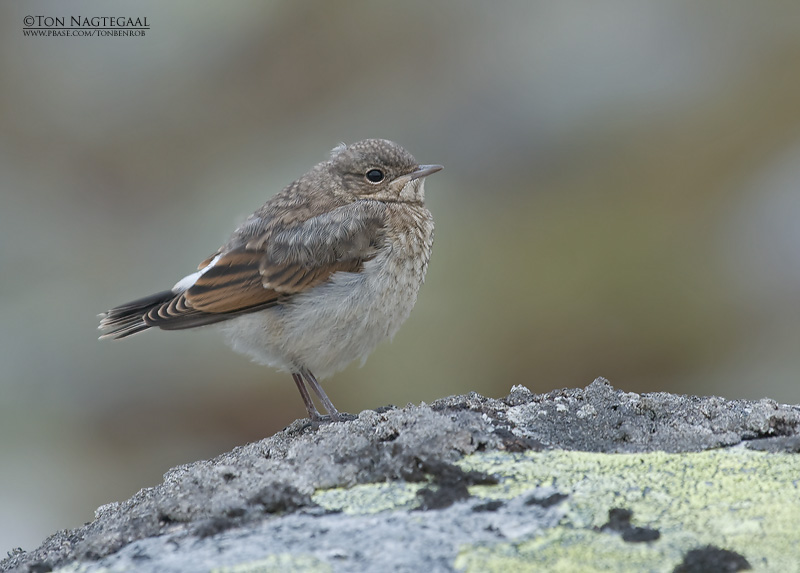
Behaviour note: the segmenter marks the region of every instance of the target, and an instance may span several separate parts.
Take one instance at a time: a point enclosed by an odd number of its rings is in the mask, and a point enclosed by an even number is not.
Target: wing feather
[[[283,298],[303,292],[324,282],[335,272],[360,272],[365,262],[375,257],[384,235],[384,205],[371,201],[351,203],[302,221],[287,225],[268,225],[258,235],[240,238],[237,246],[207,259],[206,269],[218,255],[218,259],[183,294],[186,306],[192,310],[215,314],[238,313],[276,303]]]
[[[233,235],[228,243],[200,264],[197,272],[183,279],[173,289],[117,307],[105,314],[100,327],[110,331],[102,336],[120,338],[154,327],[170,330],[191,328],[221,321],[278,304],[327,281],[336,272],[360,273],[366,262],[374,258],[385,239],[387,206],[380,201],[347,199],[312,188],[303,188],[299,181],[290,185],[249,218]]]

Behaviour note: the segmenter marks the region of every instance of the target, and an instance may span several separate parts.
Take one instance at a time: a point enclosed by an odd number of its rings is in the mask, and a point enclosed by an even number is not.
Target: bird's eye
[[[382,170],[378,169],[371,169],[365,173],[366,179],[372,183],[379,183],[384,180],[385,175]]]

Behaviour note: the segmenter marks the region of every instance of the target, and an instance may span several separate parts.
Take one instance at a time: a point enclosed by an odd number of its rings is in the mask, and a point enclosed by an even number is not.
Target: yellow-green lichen
[[[372,514],[387,510],[394,510],[416,506],[416,493],[427,484],[400,482],[385,482],[387,483],[365,484],[356,485],[350,488],[338,488],[317,491],[312,497],[313,502],[330,511],[341,511],[349,515],[364,514]]]
[[[220,568],[213,569],[210,573],[284,573],[288,571],[302,571],[305,573],[331,573],[332,569],[330,565],[310,555],[294,555],[285,553],[271,555],[263,559]]]
[[[483,471],[502,478],[499,486],[472,486],[472,495],[494,499],[509,499],[540,485],[550,485],[571,496],[561,506],[566,512],[559,526],[529,540],[488,546],[464,546],[455,564],[465,571],[672,571],[688,550],[710,544],[742,554],[756,571],[800,571],[800,455],[772,454],[738,448],[697,453],[671,454],[660,452],[640,454],[602,454],[558,451],[518,454],[500,453],[474,454],[461,461],[463,469]],[[659,529],[661,539],[645,543],[623,542],[620,536],[594,530],[607,521],[609,508],[622,507],[633,511],[633,525]]]

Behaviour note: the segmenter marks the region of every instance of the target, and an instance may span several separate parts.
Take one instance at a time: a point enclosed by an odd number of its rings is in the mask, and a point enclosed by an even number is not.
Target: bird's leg
[[[296,384],[308,413],[309,417],[312,422],[317,422],[321,420],[322,416],[318,411],[315,406],[303,381],[301,374],[297,373],[292,373],[293,380]]]
[[[306,369],[301,370],[302,375],[319,398],[330,416],[332,421],[337,422],[342,419],[340,414],[326,394],[316,379],[310,371]],[[307,390],[305,395],[308,395]]]

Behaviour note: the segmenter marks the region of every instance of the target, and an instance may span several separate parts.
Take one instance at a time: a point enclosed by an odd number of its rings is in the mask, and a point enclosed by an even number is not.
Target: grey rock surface
[[[176,467],[165,474],[163,484],[141,490],[129,500],[100,507],[93,521],[77,529],[57,532],[35,550],[12,554],[0,563],[1,571],[45,571],[69,565],[75,570],[205,571],[273,553],[306,555],[322,564],[333,562],[335,571],[414,570],[449,571],[459,546],[551,526],[560,519],[559,497],[555,489],[540,488],[519,499],[490,507],[470,497],[466,486],[493,482],[493,476],[461,470],[453,463],[473,452],[561,449],[595,452],[692,452],[747,443],[756,450],[796,452],[800,449],[800,407],[780,405],[770,400],[740,401],[656,393],[639,395],[616,390],[601,378],[583,389],[565,389],[539,395],[516,386],[506,398],[492,399],[473,393],[441,399],[432,404],[361,412],[354,420],[315,427],[302,419],[269,438],[240,447],[213,459]],[[384,482],[423,484],[413,504],[402,511],[354,515],[326,510],[315,503],[311,495],[320,490]]]

